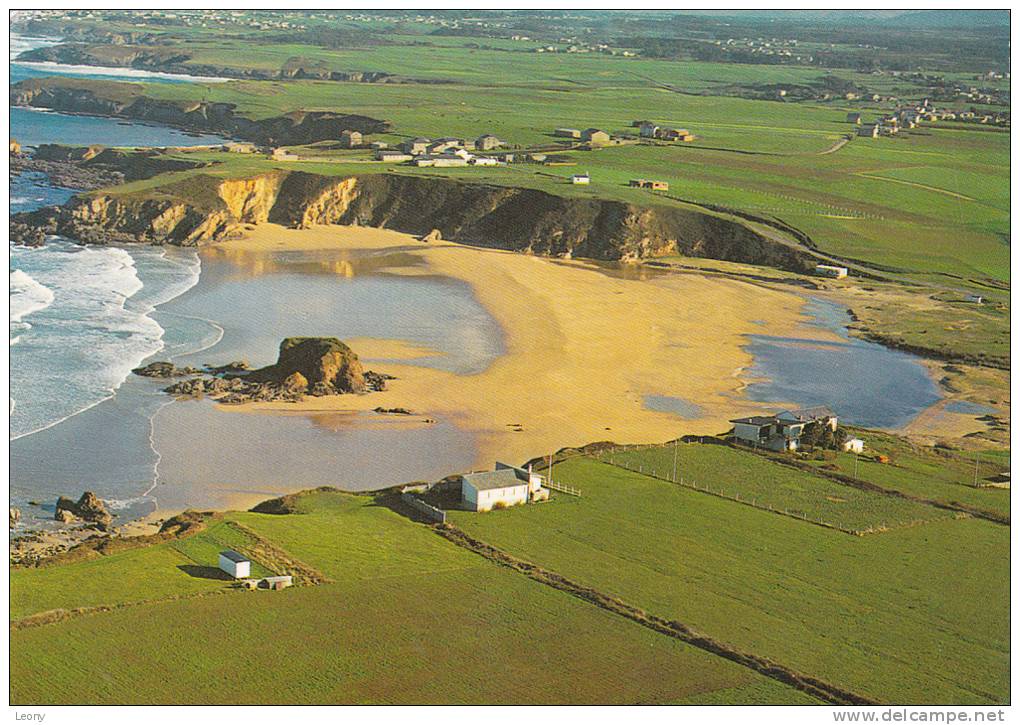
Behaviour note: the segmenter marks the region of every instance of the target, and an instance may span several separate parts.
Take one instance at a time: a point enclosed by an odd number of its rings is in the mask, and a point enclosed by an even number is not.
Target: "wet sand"
[[[607,272],[585,262],[568,262],[444,242],[425,244],[405,234],[380,229],[334,226],[297,231],[267,224],[254,229],[247,237],[220,244],[225,253],[254,255],[283,250],[345,250],[355,255],[398,255],[414,262],[389,269],[387,273],[441,276],[468,283],[482,305],[502,328],[506,351],[482,372],[468,375],[408,364],[406,359],[429,353],[389,339],[351,341],[356,353],[390,360],[374,367],[398,377],[383,394],[305,399],[302,403],[263,403],[219,408],[232,414],[279,412],[319,414],[362,412],[378,407],[404,407],[423,415],[450,422],[475,439],[475,466],[490,466],[496,458],[519,462],[568,446],[609,439],[621,442],[656,442],[685,434],[716,433],[726,429],[728,418],[766,408],[743,399],[741,373],[753,361],[744,348],[748,334],[801,334],[829,340],[826,331],[804,329],[801,296],[740,281],[700,275],[653,275],[646,280]],[[701,411],[694,420],[645,408],[645,395],[677,397]]]

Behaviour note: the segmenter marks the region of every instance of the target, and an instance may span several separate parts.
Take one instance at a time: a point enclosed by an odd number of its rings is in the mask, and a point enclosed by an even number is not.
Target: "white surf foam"
[[[10,322],[12,328],[26,329],[29,325],[23,321],[25,317],[45,308],[52,304],[55,298],[53,291],[20,269],[14,269],[10,274],[9,282],[10,288]]]

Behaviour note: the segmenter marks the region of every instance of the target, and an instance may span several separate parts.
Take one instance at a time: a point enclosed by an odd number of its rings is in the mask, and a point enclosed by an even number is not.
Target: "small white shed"
[[[219,568],[234,578],[240,579],[249,577],[251,570],[251,564],[250,560],[237,552],[232,550],[226,550],[219,553]]]
[[[843,443],[843,451],[860,454],[864,449],[864,441],[858,438],[850,438]]]
[[[583,174],[576,174],[571,177],[572,184],[579,185],[589,185],[591,180],[590,174],[585,173]]]

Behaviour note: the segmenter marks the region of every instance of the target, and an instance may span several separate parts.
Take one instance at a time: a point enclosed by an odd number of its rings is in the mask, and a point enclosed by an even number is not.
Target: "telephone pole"
[[[673,470],[673,474],[672,479],[674,483],[677,481],[677,474],[678,452],[678,447],[679,439],[676,439],[674,447]]]

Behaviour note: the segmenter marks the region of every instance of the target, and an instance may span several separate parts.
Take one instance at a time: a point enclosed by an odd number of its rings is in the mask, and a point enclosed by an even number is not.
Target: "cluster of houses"
[[[738,442],[755,447],[782,452],[799,450],[802,436],[809,425],[818,425],[828,428],[833,432],[837,430],[838,418],[829,408],[822,406],[795,410],[787,410],[771,416],[752,416],[730,420],[733,425],[733,439]],[[858,438],[849,438],[842,443],[842,450],[859,454],[864,448],[864,442]]]
[[[452,167],[473,165],[478,166],[495,166],[501,162],[493,156],[479,155],[474,152],[490,152],[506,144],[493,134],[484,134],[476,139],[469,145],[465,139],[452,137],[434,139],[419,137],[407,140],[394,149],[374,145],[376,160],[392,163],[409,162],[420,167]]]
[[[851,112],[846,115],[846,122],[858,125],[857,136],[872,138],[895,135],[902,129],[911,129],[923,122],[936,122],[942,120],[987,123],[999,123],[999,118],[990,114],[978,114],[972,111],[953,111],[936,109],[929,99],[924,99],[921,103],[910,106],[901,106],[891,113],[869,123],[864,123],[862,112]]]
[[[544,487],[544,477],[532,471],[531,467],[525,469],[498,462],[493,471],[466,474],[461,477],[461,496],[463,506],[469,510],[481,512],[518,505],[548,500],[550,491]]]

